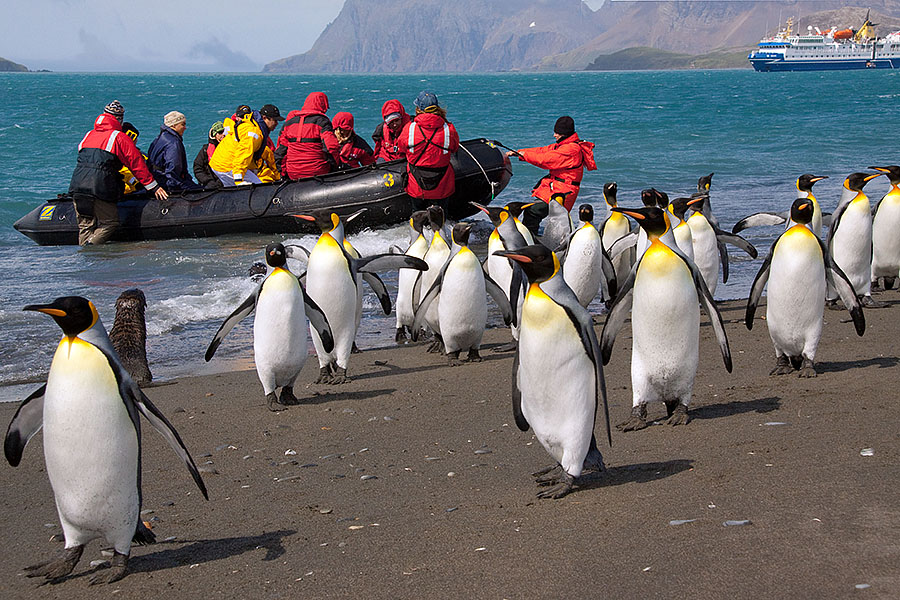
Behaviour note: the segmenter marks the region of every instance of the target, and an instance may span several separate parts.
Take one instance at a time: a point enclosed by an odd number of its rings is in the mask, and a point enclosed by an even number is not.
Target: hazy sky
[[[328,23],[339,14],[344,0],[266,0],[257,2],[230,0],[128,0],[117,2],[105,0],[4,0],[3,17],[0,21],[0,56],[26,66],[33,70],[44,69],[59,71],[257,71],[267,62],[307,51]],[[604,0],[588,0],[587,4],[596,9]]]

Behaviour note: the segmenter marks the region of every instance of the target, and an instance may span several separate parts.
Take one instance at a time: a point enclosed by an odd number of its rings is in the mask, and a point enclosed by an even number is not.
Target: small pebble
[[[673,520],[669,521],[669,525],[672,526],[677,526],[696,521],[698,519],[681,519],[677,520]]]
[[[245,455],[243,458],[243,460],[247,460],[253,458],[253,456],[251,455]]]
[[[649,566],[642,569],[643,572],[647,572],[650,571],[652,567]]]
[[[441,457],[426,457],[425,460],[428,461],[435,461],[440,460],[443,458]]]
[[[46,528],[55,528],[57,524],[53,523],[45,523],[44,526]]]
[[[448,513],[456,511],[459,508],[457,507],[449,507],[451,508],[447,508],[446,511]]]
[[[101,552],[101,556],[109,557],[113,557],[114,555],[114,550],[110,548],[111,549],[102,549]]]
[[[289,456],[293,456],[297,454],[297,453],[295,450],[289,449],[284,452],[284,455]]]
[[[347,527],[350,530],[357,530],[364,529],[365,526],[361,525],[355,525]]]
[[[872,586],[869,585],[871,584],[856,584],[855,587],[857,589],[866,589]]]
[[[860,455],[866,457],[873,456],[874,454],[874,449],[872,448],[865,448],[860,451]]]
[[[369,448],[367,447],[359,450],[359,453],[363,453],[369,451]]]
[[[341,411],[345,414],[355,414],[355,411],[354,411],[350,409],[346,408]]]
[[[346,542],[340,542],[338,545],[338,547],[342,548],[346,547]]]
[[[90,566],[93,567],[97,568],[101,567],[105,568],[110,566],[110,562],[106,560],[94,560],[90,562]]]
[[[178,538],[175,536],[169,536],[162,541],[165,542],[171,542],[176,540]]]
[[[724,526],[741,526],[750,525],[753,523],[748,519],[746,520],[728,520],[723,523]]]
[[[377,479],[377,476],[373,475],[364,475],[359,478],[364,481],[368,480]]]
[[[333,510],[334,509],[328,508],[323,508],[325,509],[320,509],[319,512],[321,514],[331,514]]]
[[[383,417],[384,421],[396,421],[396,419],[392,417],[388,416],[385,416]]]
[[[480,547],[475,549],[475,552],[479,552],[486,551],[486,547]]]
[[[447,476],[450,477],[455,477],[456,475],[456,473],[451,471],[452,472],[448,472]]]
[[[140,511],[140,515],[146,515],[154,513],[154,510],[150,509],[145,509]]]
[[[473,453],[477,455],[491,454],[493,450],[487,449],[481,449],[473,451],[475,452]]]
[[[774,426],[787,425],[787,423],[783,422],[766,422],[765,425],[768,426]]]

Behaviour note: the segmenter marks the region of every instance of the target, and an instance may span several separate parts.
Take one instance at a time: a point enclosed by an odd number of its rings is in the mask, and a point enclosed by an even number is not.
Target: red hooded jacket
[[[275,154],[276,162],[280,167],[282,173],[291,179],[295,179],[328,173],[339,161],[339,146],[331,122],[326,115],[329,106],[327,96],[321,92],[313,92],[308,95],[301,110],[289,112],[282,128]]]
[[[548,146],[518,150],[520,159],[538,167],[548,169],[549,173],[536,184],[531,196],[549,202],[552,193],[565,193],[564,206],[570,211],[576,201],[585,166],[589,171],[597,169],[593,153],[594,144],[579,139],[576,132],[554,144]]]
[[[439,115],[427,113],[420,113],[402,130],[398,143],[408,162],[408,171],[407,194],[412,197],[430,200],[443,199],[452,195],[455,190],[455,173],[450,163],[451,155],[456,153],[459,147],[459,136],[454,126]]]
[[[339,167],[345,169],[368,165],[374,163],[376,159],[370,146],[359,136],[353,131],[354,127],[354,119],[351,113],[347,112],[337,112],[332,121],[333,129],[343,129],[351,131],[350,138],[346,141],[340,144],[339,158],[340,162]]]
[[[382,108],[382,115],[383,119],[393,113],[400,113],[401,125],[396,136],[391,130],[385,122],[380,123],[376,128],[372,135],[372,139],[375,144],[374,154],[377,159],[381,159],[387,161],[405,158],[404,152],[399,148],[398,141],[401,131],[412,120],[406,112],[399,100],[393,99],[385,102]]]

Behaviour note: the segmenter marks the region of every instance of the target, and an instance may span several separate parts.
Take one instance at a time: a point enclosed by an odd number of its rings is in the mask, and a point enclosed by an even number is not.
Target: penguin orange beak
[[[866,182],[886,174],[883,172],[879,172],[881,173],[874,174],[866,177],[864,180]]]
[[[627,215],[637,220],[643,220],[646,218],[642,213],[638,212],[632,211],[628,209],[616,207],[611,207],[611,210],[617,212]]]
[[[805,209],[811,206],[811,203],[807,202],[798,206],[799,209]]]
[[[486,214],[489,214],[487,207],[473,201],[468,202],[473,206],[474,206]]]
[[[810,179],[811,183],[813,183],[830,178],[827,176],[819,176]]]
[[[510,259],[514,260],[520,263],[529,263],[533,262],[531,258],[527,256],[521,254],[517,254],[513,252],[501,251],[496,251],[493,255],[499,256],[503,256]]]
[[[878,171],[881,173],[888,173],[889,171],[883,167],[869,166],[871,167],[867,167],[867,168]]]
[[[28,311],[33,311],[40,312],[56,317],[66,317],[67,313],[61,309],[57,309],[53,308],[43,307],[39,305],[28,305],[23,308],[23,310]]]
[[[536,204],[538,203],[536,202],[532,202],[522,206],[522,208],[523,210],[527,208]]]
[[[287,215],[289,216],[313,222],[317,221],[316,220],[316,218],[312,216],[308,215],[298,214],[290,214],[292,215]]]
[[[695,204],[703,202],[706,199],[703,197],[700,197],[689,200],[687,203],[688,206],[691,206]]]

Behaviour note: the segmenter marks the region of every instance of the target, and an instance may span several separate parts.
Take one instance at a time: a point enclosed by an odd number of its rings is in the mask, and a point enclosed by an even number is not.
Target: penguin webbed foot
[[[790,374],[794,369],[789,358],[785,355],[783,355],[778,357],[775,368],[771,371],[769,375],[772,376]]]
[[[799,374],[798,374],[800,378],[808,378],[817,377],[817,372],[814,365],[813,361],[808,358],[804,357],[804,358],[799,370]]]
[[[335,367],[330,379],[328,383],[332,385],[338,385],[346,383],[352,380],[347,375],[347,368]]]
[[[575,478],[564,472],[563,475],[559,479],[560,482],[556,485],[538,493],[536,497],[543,499],[558,499],[563,497],[573,490]]]
[[[283,387],[281,393],[279,401],[280,404],[286,406],[293,406],[301,404],[298,398],[294,395],[292,387]]]
[[[860,303],[863,307],[871,309],[883,308],[887,307],[887,304],[874,300],[871,296],[867,295],[859,298]]]
[[[676,401],[671,403],[666,402],[667,411],[670,417],[666,420],[666,424],[674,426],[685,425],[689,422],[688,407],[683,403],[679,401]]]
[[[428,353],[439,353],[443,354],[445,351],[444,344],[442,338],[437,334],[434,335],[434,340],[427,350]]]
[[[48,582],[52,582],[68,575],[73,571],[81,556],[84,549],[84,545],[80,545],[65,549],[63,553],[60,557],[29,566],[25,567],[26,576],[30,578],[37,577],[45,577]]]
[[[616,425],[616,428],[623,432],[635,431],[643,429],[649,426],[650,423],[647,420],[647,409],[645,404],[642,404],[633,408],[630,418],[623,422]]]
[[[556,469],[561,469],[561,466],[558,464],[553,464],[532,473],[532,477],[538,478],[547,474]]]
[[[460,351],[459,350],[447,353],[449,367],[455,367],[460,366],[464,363],[459,358]]]
[[[121,580],[125,575],[127,567],[128,557],[129,556],[115,552],[109,568],[103,567],[98,572],[91,576],[89,581],[90,585],[109,584]]]
[[[279,400],[275,392],[274,391],[266,395],[267,401],[267,409],[273,412],[277,412],[285,410],[286,408]]]
[[[832,310],[837,311],[842,310],[842,307],[835,298],[830,300],[826,300],[825,307],[828,310]]]
[[[482,362],[483,358],[481,357],[478,348],[471,348],[468,352],[465,362],[473,363],[478,362]]]
[[[565,474],[560,465],[556,464],[548,467],[532,474],[537,485],[542,486],[546,486],[560,483],[565,479]]]
[[[407,326],[401,326],[396,329],[395,338],[395,342],[399,344],[400,343],[404,343],[408,341],[408,335],[407,330],[408,330]]]
[[[326,384],[331,383],[332,373],[330,365],[327,365],[320,367],[319,377],[315,381],[316,384]]]

